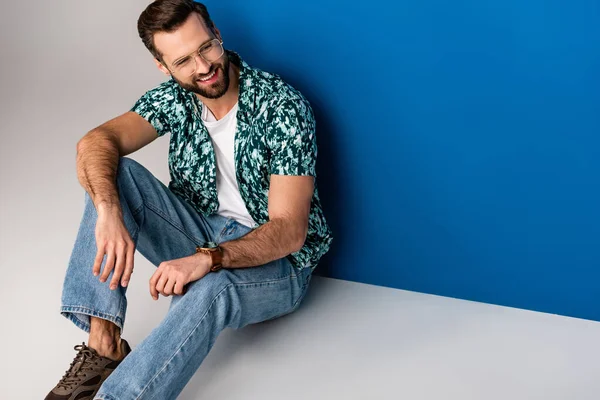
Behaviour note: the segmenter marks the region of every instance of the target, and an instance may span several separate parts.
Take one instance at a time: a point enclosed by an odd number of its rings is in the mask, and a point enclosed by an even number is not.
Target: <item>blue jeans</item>
[[[220,270],[188,284],[185,295],[173,295],[167,314],[160,324],[130,353],[102,385],[95,398],[111,400],[150,399],[164,400],[176,398],[204,360],[220,332],[226,327],[238,329],[247,325],[273,319],[290,313],[298,308],[307,291],[311,276],[311,268],[297,270],[286,257],[259,266]],[[196,247],[211,242],[218,244],[244,236],[253,229],[232,219],[215,214],[205,217],[170,190],[144,167],[130,158],[121,157],[118,164],[117,185],[124,221],[137,250],[155,266],[164,261],[195,254]],[[103,284],[91,272],[97,249],[95,240],[96,210],[86,191],[84,212],[67,270],[63,288],[60,313],[88,333],[90,329],[90,315],[111,321],[123,330],[127,305],[126,288],[119,285],[115,291],[108,288],[113,272]],[[101,265],[103,271],[106,255]]]

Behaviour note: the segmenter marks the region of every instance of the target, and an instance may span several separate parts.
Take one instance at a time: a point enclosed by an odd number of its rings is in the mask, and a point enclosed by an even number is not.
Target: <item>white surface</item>
[[[600,396],[600,323],[590,321],[405,291],[315,276],[302,306],[294,313],[276,320],[249,326],[238,331],[227,329],[220,335],[211,352],[183,393],[181,399],[218,398],[222,400],[269,399],[401,399],[424,400],[453,399],[459,400],[554,399],[597,400]]]
[[[558,399],[597,400],[600,396],[600,323],[591,321],[442,297],[315,276],[300,308],[293,314],[237,330],[227,328],[219,336],[213,348],[179,398],[185,400],[213,399],[228,400],[332,399],[493,400],[547,400]],[[2,333],[7,343],[2,372],[2,398],[13,399],[43,398],[61,376],[74,355],[72,345],[86,339],[86,335],[54,310],[56,293],[53,288],[2,306],[6,320],[18,324],[19,328]],[[160,320],[166,311],[169,300],[163,298],[155,304],[147,293],[143,298],[131,296],[124,336],[135,347]],[[132,287],[145,286],[152,270],[150,266],[132,282]],[[46,295],[48,302],[39,301]]]

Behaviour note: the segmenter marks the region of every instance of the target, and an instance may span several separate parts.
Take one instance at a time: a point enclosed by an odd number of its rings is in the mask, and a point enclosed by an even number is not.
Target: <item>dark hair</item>
[[[156,0],[147,6],[140,16],[137,23],[138,33],[144,44],[156,59],[163,62],[162,56],[155,46],[153,38],[155,33],[160,32],[172,32],[179,28],[187,19],[191,13],[196,12],[201,16],[205,23],[206,27],[214,31],[214,25],[204,4],[191,0]]]

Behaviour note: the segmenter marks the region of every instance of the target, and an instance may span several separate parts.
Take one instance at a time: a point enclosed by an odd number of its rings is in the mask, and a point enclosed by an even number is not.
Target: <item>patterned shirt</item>
[[[314,116],[310,104],[300,92],[282,80],[280,76],[250,67],[235,51],[226,50],[227,57],[240,68],[237,125],[234,142],[234,158],[239,189],[249,214],[260,226],[268,221],[268,194],[271,174],[286,175],[309,175],[317,178],[315,169],[317,150]],[[203,104],[194,93],[183,88],[171,77],[169,80],[147,91],[131,109],[150,122],[160,136],[170,132],[170,140],[168,161],[171,181],[167,187],[174,193],[186,200],[200,213],[207,215],[216,213],[219,205],[217,196],[215,155],[208,132],[201,119]],[[308,268],[314,270],[323,254],[328,252],[333,236],[324,216],[315,179],[313,196],[311,202],[307,237],[302,249],[287,256],[293,266],[299,269]]]

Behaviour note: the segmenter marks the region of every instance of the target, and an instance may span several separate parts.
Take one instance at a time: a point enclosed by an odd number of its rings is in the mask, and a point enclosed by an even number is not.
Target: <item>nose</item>
[[[196,65],[196,73],[205,74],[209,72],[211,68],[211,63],[207,62],[203,57],[198,54],[194,54],[194,58]]]

